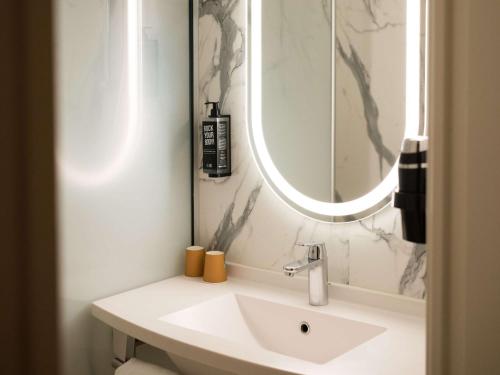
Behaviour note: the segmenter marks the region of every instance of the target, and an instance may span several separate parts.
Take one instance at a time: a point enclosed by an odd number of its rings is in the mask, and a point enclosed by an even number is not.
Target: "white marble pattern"
[[[335,176],[336,189],[344,201],[353,199],[365,194],[376,186],[386,176],[393,166],[403,138],[405,117],[405,59],[406,49],[405,18],[406,0],[336,0],[336,113]]]
[[[217,247],[225,251],[229,261],[265,269],[280,270],[284,262],[304,256],[302,250],[293,246],[297,240],[317,240],[326,242],[329,255],[329,275],[331,281],[419,298],[425,297],[425,250],[401,239],[401,227],[398,209],[387,207],[375,215],[361,221],[343,224],[328,224],[309,219],[291,209],[276,196],[262,178],[253,159],[247,138],[246,123],[246,63],[245,42],[247,23],[245,0],[199,0],[199,112],[200,118],[205,115],[203,103],[207,100],[221,100],[223,113],[230,113],[232,117],[232,144],[233,176],[221,179],[210,179],[199,170],[199,186],[197,239],[199,244],[213,248]]]

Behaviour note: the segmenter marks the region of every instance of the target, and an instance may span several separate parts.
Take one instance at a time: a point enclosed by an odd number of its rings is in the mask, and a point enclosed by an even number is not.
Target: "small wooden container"
[[[204,265],[205,251],[203,247],[199,246],[191,246],[186,248],[185,255],[185,275],[191,277],[199,277],[203,276]]]
[[[224,252],[220,251],[207,251],[205,257],[205,262],[204,269],[203,280],[207,282],[216,283],[227,281],[227,277],[225,265],[225,259]]]

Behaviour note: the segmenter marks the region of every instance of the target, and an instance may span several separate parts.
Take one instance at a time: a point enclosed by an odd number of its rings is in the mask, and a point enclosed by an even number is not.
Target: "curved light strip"
[[[250,66],[251,76],[251,97],[250,110],[251,118],[249,126],[255,147],[257,156],[253,151],[255,159],[260,158],[260,168],[265,168],[265,173],[261,170],[262,175],[267,175],[276,188],[297,206],[314,213],[327,216],[342,216],[353,215],[367,210],[382,201],[393,192],[398,182],[398,168],[396,163],[384,180],[375,188],[365,195],[350,201],[339,203],[324,202],[310,198],[294,188],[281,174],[273,162],[266,145],[263,132],[262,121],[262,7],[261,0],[252,0],[251,24],[251,62]],[[420,1],[407,0],[407,40],[406,77],[407,81],[406,90],[406,123],[404,137],[418,136],[419,112],[419,93],[420,29]]]
[[[135,142],[137,137],[139,125],[139,101],[140,79],[140,41],[141,19],[141,0],[127,0],[127,111],[127,124],[124,130],[125,134],[124,138],[112,160],[107,164],[99,169],[90,171],[80,170],[62,157],[58,157],[58,162],[64,176],[76,184],[84,186],[97,186],[105,184],[109,182],[113,179],[122,171],[126,164],[127,160],[131,157]]]

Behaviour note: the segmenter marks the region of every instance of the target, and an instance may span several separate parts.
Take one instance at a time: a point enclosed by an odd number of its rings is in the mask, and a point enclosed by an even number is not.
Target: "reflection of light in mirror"
[[[425,68],[424,66],[425,78],[424,87],[427,88],[428,86],[428,73],[429,55],[428,51],[429,45],[429,1],[425,1],[425,46],[424,55],[425,61],[424,59]],[[424,90],[424,112],[425,110],[424,117],[424,126],[423,135],[426,136],[428,135],[428,90]]]
[[[419,127],[420,114],[419,113],[420,108],[419,104],[420,92],[420,24],[421,23],[420,14],[421,0],[407,0],[406,3],[406,101],[406,126],[415,127]]]
[[[105,184],[109,182],[121,172],[132,155],[138,132],[139,122],[139,107],[140,73],[141,62],[140,57],[141,4],[141,0],[127,0],[127,99],[126,103],[127,107],[126,127],[124,130],[124,135],[123,140],[110,162],[98,169],[86,171],[80,169],[60,156],[58,162],[64,177],[79,185],[88,186],[97,186]]]
[[[338,203],[323,202],[310,198],[294,188],[281,174],[274,164],[267,148],[264,137],[262,122],[262,0],[252,0],[251,5],[251,31],[250,46],[251,60],[250,65],[251,83],[249,121],[248,134],[255,146],[252,153],[261,171],[287,199],[308,211],[325,216],[345,216],[360,213],[374,206],[391,194],[397,185],[398,175],[397,162],[383,181],[370,192],[354,200]],[[407,74],[406,123],[404,137],[417,136],[419,131],[419,110],[420,28],[420,0],[407,0],[407,51],[406,70]]]

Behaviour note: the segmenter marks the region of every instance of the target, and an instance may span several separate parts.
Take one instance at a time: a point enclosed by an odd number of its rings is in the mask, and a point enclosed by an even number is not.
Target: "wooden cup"
[[[205,262],[204,269],[203,280],[207,282],[216,283],[223,282],[227,280],[227,276],[225,266],[225,257],[223,251],[207,251],[205,257]]]
[[[185,275],[191,277],[198,277],[203,276],[204,266],[205,251],[203,247],[199,246],[191,246],[186,248],[185,255]]]

